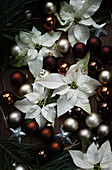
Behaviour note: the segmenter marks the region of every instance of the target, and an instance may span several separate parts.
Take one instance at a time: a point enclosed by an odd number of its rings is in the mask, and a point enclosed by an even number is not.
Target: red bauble
[[[58,67],[58,63],[57,58],[56,58],[53,56],[48,56],[44,58],[43,63],[43,69],[47,70],[51,72],[56,72]]]
[[[94,59],[91,59],[89,62],[88,67],[88,71],[90,76],[98,77],[99,73],[101,70],[102,64],[98,61]]]
[[[76,43],[73,47],[73,52],[75,56],[75,58],[82,58],[86,55],[87,51],[87,46],[83,43]]]
[[[74,118],[78,118],[79,119],[84,118],[87,114],[84,110],[79,107],[74,106],[76,107],[73,108],[73,112],[72,115]]]
[[[63,151],[63,147],[62,143],[57,140],[53,140],[55,141],[52,141],[49,147],[51,153],[55,155],[56,155],[62,152]]]
[[[88,48],[91,52],[95,52],[96,53],[101,47],[101,40],[97,37],[91,37],[93,38],[89,38],[87,42],[87,46]]]
[[[22,84],[26,81],[26,75],[19,71],[17,71],[13,72],[10,76],[10,80],[12,83],[13,84],[16,86],[18,86]]]
[[[100,113],[101,116],[103,116],[107,114],[109,112],[110,108],[109,104],[106,102],[100,102],[97,107],[98,113]]]
[[[40,138],[45,141],[49,141],[53,139],[54,134],[53,127],[47,126],[43,127],[40,131]]]
[[[13,93],[9,91],[5,91],[1,93],[0,96],[0,102],[3,104],[9,104],[7,105],[13,104],[15,100],[14,97]]]
[[[102,59],[107,61],[112,59],[112,47],[108,45],[106,45],[102,47],[100,52],[100,56]]]
[[[24,124],[26,134],[35,135],[37,135],[39,131],[39,127],[38,123],[34,120],[30,121],[29,119],[29,122]]]
[[[37,151],[37,155],[38,161],[41,163],[39,164],[44,164],[50,159],[50,155],[48,149],[47,149],[43,147],[41,149],[40,147]]]
[[[66,75],[66,74],[70,67],[70,64],[66,62],[62,62],[59,66],[58,71],[59,74]]]

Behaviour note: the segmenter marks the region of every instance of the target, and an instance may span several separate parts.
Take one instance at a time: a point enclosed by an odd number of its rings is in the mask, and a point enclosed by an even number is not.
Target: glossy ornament
[[[10,76],[10,80],[13,85],[18,86],[24,83],[28,77],[28,76],[23,73],[20,71],[14,71]]]
[[[75,119],[71,117],[70,117],[66,119],[63,124],[63,129],[67,132],[75,132],[78,128],[78,121]]]
[[[112,89],[110,87],[104,86],[100,86],[98,89],[98,95],[100,98],[105,100],[110,98],[112,95]]]
[[[32,93],[32,86],[29,84],[26,83],[22,85],[19,87],[19,93],[20,97],[25,97],[23,96],[29,93]]]
[[[40,133],[40,138],[45,141],[51,141],[53,139],[54,135],[53,127],[46,126],[41,129],[39,135]]]
[[[32,17],[32,12],[30,10],[26,10],[25,13],[25,18],[27,19],[31,19]]]
[[[62,62],[59,66],[58,71],[59,74],[66,75],[66,74],[70,67],[70,64],[66,62]]]
[[[76,118],[80,119],[84,118],[87,114],[82,108],[75,106],[74,106],[72,114],[73,117]]]
[[[16,57],[20,52],[20,48],[16,45],[12,45],[10,49],[10,52],[13,57]]]
[[[14,96],[12,92],[8,91],[5,91],[1,93],[0,96],[0,100],[2,104],[9,104],[7,105],[13,104],[15,100],[14,101]]]
[[[100,56],[102,59],[107,61],[112,59],[112,47],[108,45],[104,45],[101,49],[100,52]]]
[[[28,170],[24,165],[20,164],[19,164],[13,169],[16,170]]]
[[[47,2],[44,7],[44,10],[46,14],[55,14],[56,10],[56,8],[55,4],[51,2]]]
[[[50,15],[47,17],[46,18],[43,24],[44,28],[45,28],[49,31],[54,30],[56,25],[56,17],[52,15]]]
[[[99,116],[97,115],[99,114],[93,113],[92,113],[91,117],[89,114],[85,119],[86,125],[91,128],[96,128],[98,125],[99,127],[99,125],[101,121]]]
[[[87,52],[87,46],[83,43],[79,43],[81,42],[77,43],[73,46],[73,51],[75,58],[79,58],[80,59],[84,57],[85,57],[85,56]]]
[[[92,59],[91,59],[88,64],[88,71],[91,77],[92,76],[98,77],[99,74],[101,70],[102,66],[102,65],[98,60]]]
[[[109,104],[106,102],[100,102],[97,107],[98,113],[100,113],[101,116],[103,116],[107,114],[109,112],[110,108]]]
[[[88,39],[87,44],[88,49],[92,52],[96,53],[101,47],[101,40],[97,37],[92,37]]]
[[[14,128],[16,128],[21,124],[22,120],[22,114],[18,111],[14,111],[10,113],[7,118],[8,123],[9,127]]]
[[[85,128],[84,129],[80,129],[78,134],[79,138],[85,137],[87,139],[91,139],[92,135],[92,133],[89,129]]]
[[[63,147],[62,143],[57,140],[55,140],[51,142],[49,148],[50,152],[55,155],[56,155],[62,152],[63,151]]]
[[[105,138],[109,137],[109,136],[111,133],[111,129],[108,125],[104,124],[102,124],[98,127],[97,132],[97,133],[100,137]]]
[[[51,73],[47,70],[42,69],[39,73],[38,75],[41,79],[42,78],[48,75],[49,74]]]
[[[104,84],[108,84],[112,82],[112,73],[111,72],[107,70],[102,70],[104,71],[101,71],[99,75],[99,79],[100,83]]]
[[[63,38],[57,41],[57,46],[60,52],[63,53],[67,53],[69,50],[70,46],[70,42],[66,39]]]
[[[30,121],[29,119],[29,122],[24,124],[24,126],[26,134],[34,135],[38,135],[39,130],[39,126],[37,122],[34,120]]]
[[[48,162],[49,158],[50,160],[50,155],[48,150],[46,148],[42,147],[43,148],[39,148],[36,153],[37,153],[37,158],[41,165],[42,164],[46,164],[44,163]]]
[[[58,67],[58,63],[57,58],[56,58],[53,56],[48,56],[44,58],[43,63],[43,67],[44,69],[49,71],[52,72],[56,72]]]

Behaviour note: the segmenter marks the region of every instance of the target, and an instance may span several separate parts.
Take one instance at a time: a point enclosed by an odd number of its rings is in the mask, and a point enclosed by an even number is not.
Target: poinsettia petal
[[[28,58],[29,61],[34,60],[38,55],[38,53],[36,49],[29,49],[27,54]]]
[[[26,113],[25,118],[28,119],[33,119],[37,117],[37,115],[39,115],[41,110],[39,106],[37,105],[32,105],[32,106]]]
[[[15,40],[20,49],[28,48],[26,47],[28,46],[21,41],[20,40],[19,36],[17,34],[15,37]]]
[[[57,94],[58,95],[62,95],[66,94],[69,90],[68,86],[66,85],[64,85],[54,90],[52,96],[53,97]]]
[[[54,121],[56,117],[56,112],[55,108],[46,106],[44,106],[42,110],[42,115],[50,122],[54,122]]]
[[[77,40],[74,34],[74,29],[75,25],[74,22],[70,28],[69,27],[68,34],[68,39],[72,47],[77,43]]]
[[[82,8],[82,1],[80,0],[70,0],[70,4],[75,11],[76,11]]]
[[[37,104],[39,100],[39,94],[37,93],[28,93],[28,94],[24,96],[33,104]]]
[[[91,18],[89,18],[85,19],[83,17],[79,23],[86,26],[91,26],[92,25],[94,27],[99,28],[99,25],[95,23],[95,21]]]
[[[28,44],[33,43],[31,39],[32,35],[32,33],[31,32],[27,33],[29,32],[20,31],[19,37],[20,35],[20,39],[24,44]]]
[[[34,82],[33,85],[33,93],[44,93],[44,87],[40,85],[36,82]]]
[[[40,31],[38,31],[33,25],[32,31],[33,35],[32,33],[32,40],[36,45],[36,43],[40,45],[42,45],[42,36]]]
[[[39,113],[35,119],[38,124],[39,124],[39,125],[40,130],[43,126],[44,127],[47,122],[47,121],[43,116],[41,112],[40,115]]]

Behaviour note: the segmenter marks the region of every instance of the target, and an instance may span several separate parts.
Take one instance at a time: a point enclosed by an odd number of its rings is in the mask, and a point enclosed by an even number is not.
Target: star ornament
[[[15,129],[11,128],[10,129],[11,134],[12,134],[10,138],[9,139],[9,140],[16,139],[17,139],[20,144],[21,142],[21,138],[26,136],[26,134],[25,133],[21,131],[21,127],[19,127]]]
[[[104,28],[107,23],[106,23],[99,25],[99,28],[91,28],[90,31],[96,34],[94,35],[97,37],[103,36],[107,36],[108,35]]]
[[[72,133],[66,132],[63,130],[63,126],[61,126],[60,129],[60,133],[54,136],[57,138],[59,138],[63,145],[65,143],[72,144],[73,144],[69,137],[71,134]]]

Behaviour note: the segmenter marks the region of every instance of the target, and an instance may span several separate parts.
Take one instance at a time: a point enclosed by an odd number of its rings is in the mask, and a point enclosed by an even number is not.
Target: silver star
[[[11,128],[9,128],[12,134],[10,138],[9,139],[9,140],[16,139],[17,139],[20,144],[21,142],[21,137],[23,137],[27,135],[25,133],[21,131],[21,127],[19,127],[15,129]]]
[[[93,28],[89,30],[94,33],[95,33],[95,36],[98,37],[103,36],[107,36],[108,35],[104,28],[104,26],[108,23],[104,23],[100,25],[99,24],[99,28]]]
[[[64,143],[73,144],[70,139],[69,136],[72,134],[69,132],[65,132],[62,127],[64,126],[61,126],[60,129],[60,133],[56,135],[55,136],[55,137],[60,139],[63,145]]]

